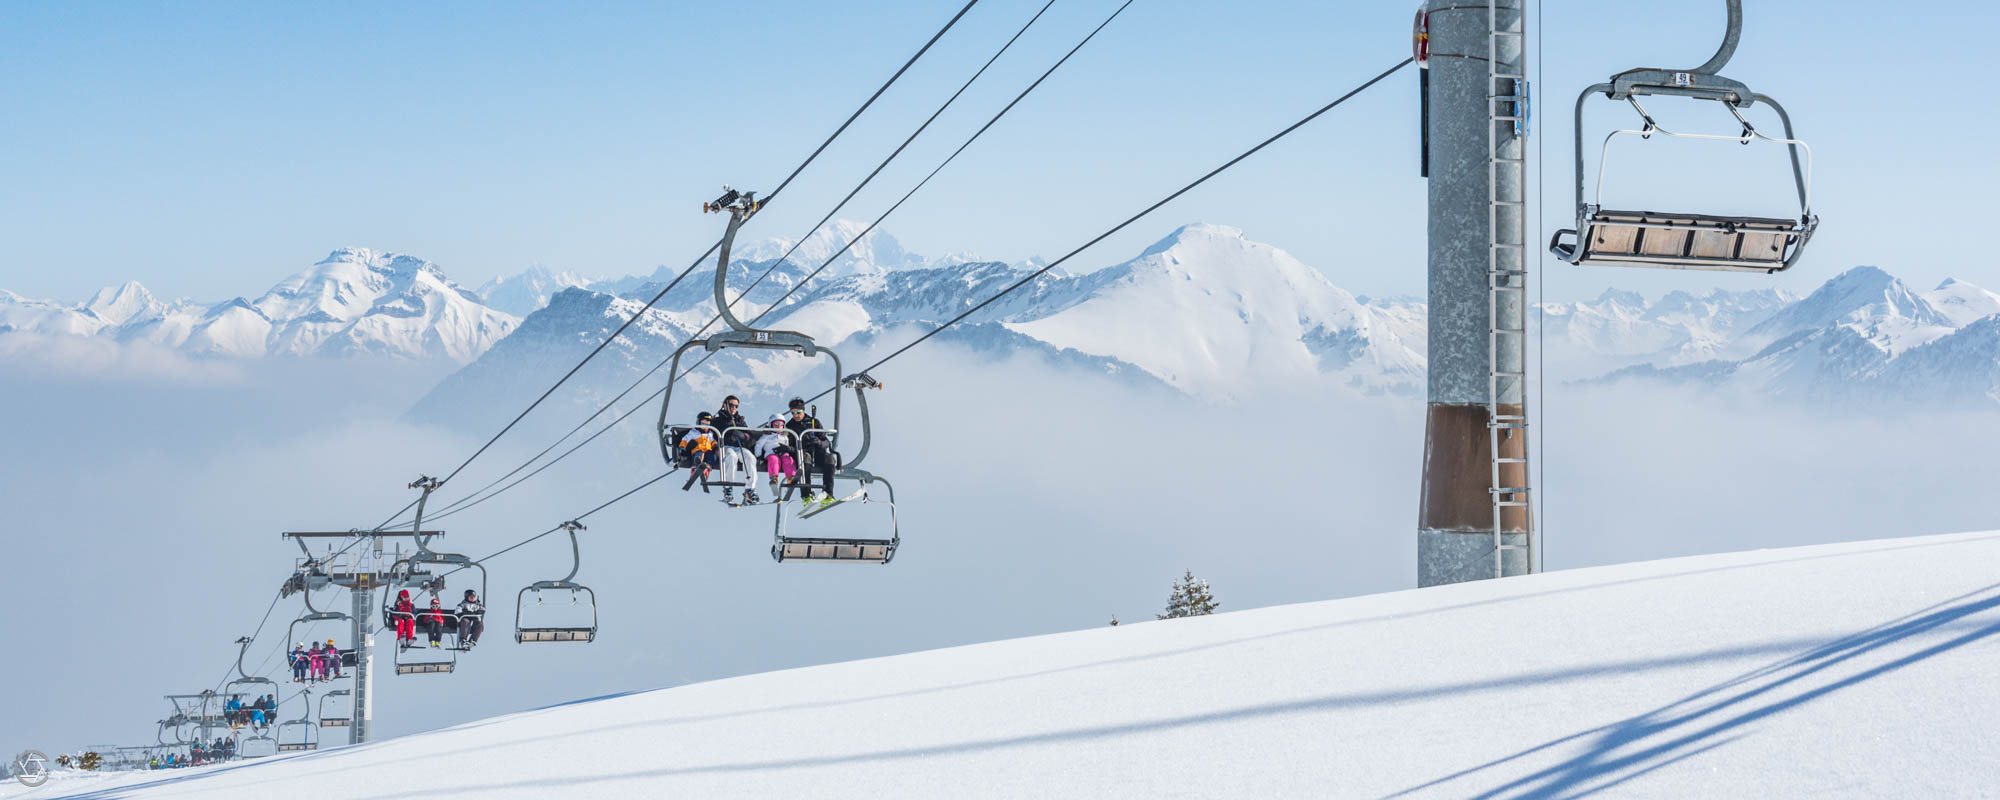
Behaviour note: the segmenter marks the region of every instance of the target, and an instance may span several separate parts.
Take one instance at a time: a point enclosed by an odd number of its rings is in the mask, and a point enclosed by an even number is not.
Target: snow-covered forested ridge
[[[1417,394],[1424,384],[1426,304],[1416,299],[1357,297],[1289,254],[1221,225],[1184,225],[1134,258],[1083,275],[1052,271],[941,337],[993,358],[1024,353],[1221,403],[1272,387],[1316,380],[1364,393]],[[1558,379],[1723,384],[1762,396],[1983,408],[2000,403],[2000,295],[1957,279],[1923,292],[1877,268],[1857,266],[1802,297],[1779,290],[1672,292],[1656,299],[1614,290],[1588,301],[1549,303],[1542,318],[1549,366]],[[258,298],[209,306],[157,300],[135,283],[110,289],[74,307],[0,293],[0,330],[149,342],[203,355],[244,356],[375,353],[448,358],[468,365],[438,386],[427,404],[435,408],[471,393],[513,395],[585,353],[679,271],[664,267],[650,274],[601,281],[539,266],[465,292],[427,261],[365,250],[341,250]],[[903,340],[1015,282],[1037,264],[1004,264],[961,254],[931,259],[909,252],[885,232],[871,231],[762,324],[803,331],[855,355]],[[683,282],[614,348],[610,365],[581,377],[578,401],[592,404],[652,367],[714,314],[709,280],[697,275]],[[785,357],[724,355],[694,378],[699,392],[781,393],[812,372]],[[741,305],[746,318],[769,307],[864,226],[841,220],[804,241]],[[776,239],[744,246],[732,266],[731,287],[745,287],[793,245]]]
[[[2000,705],[1990,666],[2000,654],[2000,589],[1993,584],[2000,532],[1856,542],[1640,562],[1005,640],[585,699],[356,746],[217,767],[101,775],[65,775],[38,792],[0,786],[0,797],[311,797],[339,781],[357,798],[550,797],[1586,797],[1957,797],[1989,794],[2000,765],[1987,733]]]

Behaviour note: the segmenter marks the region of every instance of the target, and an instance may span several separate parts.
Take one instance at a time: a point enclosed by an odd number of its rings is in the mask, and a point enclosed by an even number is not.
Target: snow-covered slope
[[[270,798],[320,795],[336,784],[355,797],[1502,797],[1929,797],[1987,795],[2000,777],[2000,753],[1988,744],[2000,701],[1991,666],[2000,656],[2000,533],[1987,532],[1769,550],[1631,564],[1072,632],[755,675],[516,713],[397,739],[230,767],[57,780],[38,792],[0,788],[11,796]]]
[[[360,248],[345,248],[281,282],[254,300],[241,297],[207,307],[187,301],[161,302],[135,282],[103,290],[76,307],[0,293],[0,333],[13,330],[52,335],[101,336],[173,347],[190,354],[237,357],[380,354],[468,362],[513,330],[519,319],[484,305],[480,297],[451,282],[435,264],[412,257]]]

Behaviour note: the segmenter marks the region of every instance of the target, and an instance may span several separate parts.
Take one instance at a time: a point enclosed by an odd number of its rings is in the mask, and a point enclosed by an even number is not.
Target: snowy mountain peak
[[[1777,313],[1750,331],[1751,335],[1776,340],[1796,333],[1844,323],[1852,323],[1874,330],[1884,329],[1886,322],[1904,328],[1954,328],[1950,317],[1938,311],[1925,297],[1885,271],[1872,266],[1859,266],[1832,278],[1801,301]]]
[[[120,286],[101,289],[88,301],[83,304],[82,309],[108,324],[114,326],[123,325],[140,316],[158,312],[165,307],[152,294],[136,281],[128,281]]]
[[[1926,294],[1926,298],[1935,309],[1950,320],[1954,326],[1963,326],[1986,317],[2000,313],[2000,295],[1975,285],[1954,279],[1946,279],[1934,290]]]
[[[0,323],[12,330],[64,336],[104,336],[120,342],[142,342],[194,354],[239,357],[376,354],[469,361],[511,331],[519,319],[484,306],[476,295],[452,283],[438,266],[420,258],[367,248],[339,248],[306,269],[284,279],[254,300],[238,297],[206,308],[187,301],[162,302],[136,281],[101,290],[84,303],[73,306],[6,296],[0,299]]]
[[[1130,261],[1073,279],[1085,295],[1073,304],[1040,318],[1010,323],[1008,328],[1062,348],[1121,359],[1186,392],[1219,400],[1252,390],[1267,381],[1287,381],[1328,372],[1347,373],[1356,384],[1380,389],[1418,384],[1423,372],[1422,318],[1365,305],[1283,250],[1247,239],[1240,228],[1194,223],[1175,230]]]
[[[589,287],[594,282],[567,270],[557,271],[535,264],[520,274],[491,279],[477,290],[485,305],[510,314],[524,317],[547,304],[551,295],[569,288]]]
[[[738,250],[737,258],[753,261],[770,261],[783,257],[810,270],[825,262],[850,242],[855,243],[833,261],[824,274],[829,277],[842,277],[853,274],[877,274],[892,270],[924,267],[926,263],[922,257],[906,251],[894,237],[879,229],[866,232],[869,223],[840,219],[829,222],[801,241],[778,237],[770,238]]]

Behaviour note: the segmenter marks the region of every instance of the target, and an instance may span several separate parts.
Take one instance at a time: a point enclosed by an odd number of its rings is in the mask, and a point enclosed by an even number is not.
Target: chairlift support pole
[[[1525,64],[1526,38],[1522,0],[1490,0],[1476,4],[1455,0],[1429,0],[1423,17],[1429,56],[1426,134],[1429,144],[1428,290],[1430,311],[1425,455],[1418,532],[1418,585],[1424,586],[1533,572],[1526,413],[1529,248],[1525,197],[1527,140],[1531,111]]]
[[[353,669],[352,709],[348,729],[349,744],[359,744],[369,740],[373,714],[373,634],[370,626],[376,616],[372,595],[374,589],[413,585],[422,573],[393,576],[390,567],[400,556],[400,548],[385,552],[384,539],[409,538],[422,544],[432,538],[445,535],[443,531],[415,529],[408,531],[359,530],[337,531],[290,531],[281,533],[281,538],[293,540],[304,554],[300,566],[307,592],[318,580],[350,591],[350,636],[357,660]],[[344,553],[335,563],[329,563],[314,555],[307,545],[308,541],[346,542],[355,539],[368,539],[366,546],[331,548]]]

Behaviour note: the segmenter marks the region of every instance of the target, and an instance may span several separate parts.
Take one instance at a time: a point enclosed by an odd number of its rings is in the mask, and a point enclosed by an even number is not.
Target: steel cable
[[[1001,298],[1027,284],[1084,251],[1251,156],[1388,77],[1413,62],[1414,58],[1406,58],[1237,156],[1135,214],[1082,245],[936,327],[859,371],[866,374],[951,326],[963,320]],[[815,400],[835,390],[830,388],[809,399]]]

